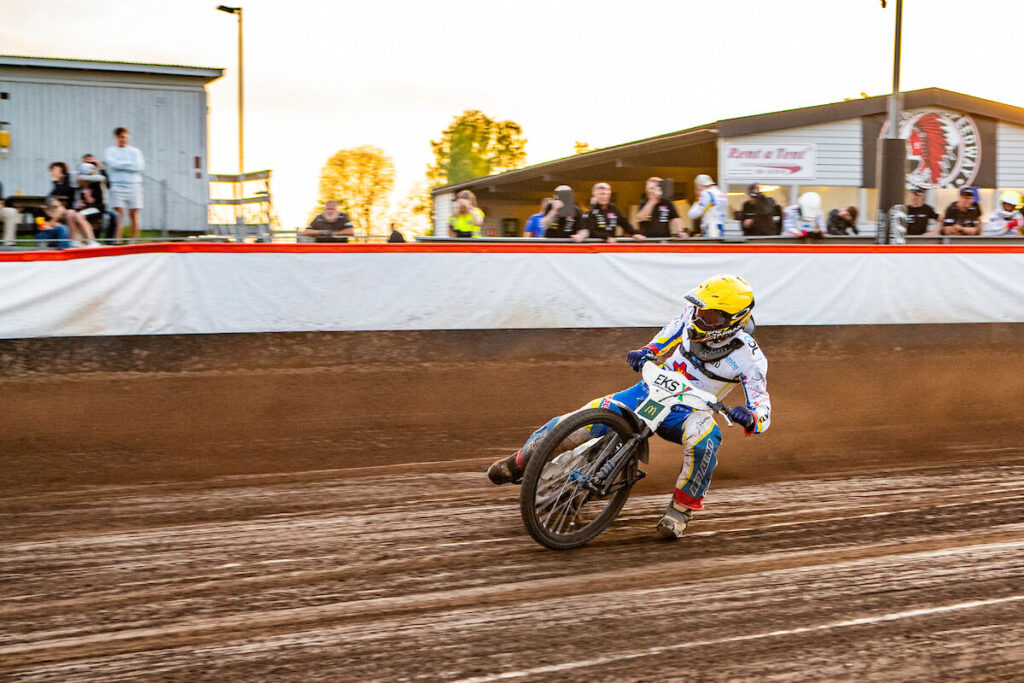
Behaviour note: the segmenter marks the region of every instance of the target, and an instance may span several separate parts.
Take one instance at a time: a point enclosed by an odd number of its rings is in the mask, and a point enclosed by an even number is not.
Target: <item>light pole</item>
[[[886,136],[880,143],[880,172],[876,174],[879,188],[879,211],[885,218],[880,218],[879,225],[884,231],[883,243],[890,243],[890,230],[888,213],[892,206],[903,203],[906,183],[906,143],[900,138],[899,123],[900,112],[899,87],[902,16],[902,0],[896,0],[893,78],[893,87],[888,106],[888,127]],[[886,8],[886,0],[881,0],[882,9]]]
[[[238,165],[239,181],[236,185],[235,198],[241,200],[242,192],[242,174],[244,174],[244,68],[243,41],[243,7],[231,7],[224,5],[219,5],[216,9],[223,12],[237,15],[238,21],[238,71],[237,88],[238,110]],[[236,205],[236,223],[241,223],[242,207],[240,203]]]

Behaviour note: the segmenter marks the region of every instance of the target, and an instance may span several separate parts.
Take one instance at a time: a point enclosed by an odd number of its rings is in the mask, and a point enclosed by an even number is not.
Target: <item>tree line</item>
[[[388,223],[395,222],[401,230],[423,235],[429,228],[430,192],[432,188],[520,168],[525,164],[525,138],[521,126],[512,120],[498,121],[477,110],[467,110],[454,118],[438,139],[429,141],[435,160],[427,167],[425,178],[414,186],[409,195],[391,209],[390,195],[394,188],[395,170],[393,159],[379,147],[368,145],[336,151],[326,162],[320,173],[317,204],[310,213],[310,220],[321,211],[325,201],[332,199],[339,201],[339,208],[350,216],[357,233],[370,234],[388,234]],[[586,144],[576,142],[577,153],[590,149]]]

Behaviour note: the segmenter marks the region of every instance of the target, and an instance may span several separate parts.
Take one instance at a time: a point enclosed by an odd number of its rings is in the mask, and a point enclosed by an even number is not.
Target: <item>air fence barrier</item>
[[[897,325],[921,323],[1024,323],[1024,244],[988,243],[880,245],[826,242],[821,244],[645,244],[637,242],[571,244],[505,243],[474,240],[402,244],[156,244],[58,252],[0,252],[0,338],[331,331],[604,328],[659,327],[678,310],[686,290],[715,272],[738,273],[752,282],[757,298],[758,325]]]

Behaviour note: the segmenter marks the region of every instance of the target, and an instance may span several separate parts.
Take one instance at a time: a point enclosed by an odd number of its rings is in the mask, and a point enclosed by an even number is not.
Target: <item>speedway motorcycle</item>
[[[544,436],[531,455],[523,475],[520,502],[521,515],[528,532],[538,543],[552,549],[566,550],[583,546],[608,527],[623,507],[633,486],[647,475],[639,466],[649,460],[648,441],[676,405],[719,414],[731,425],[726,406],[715,395],[691,385],[686,377],[649,360],[642,366],[642,377],[649,395],[635,410],[614,401],[621,413],[604,407],[581,410],[567,415]]]

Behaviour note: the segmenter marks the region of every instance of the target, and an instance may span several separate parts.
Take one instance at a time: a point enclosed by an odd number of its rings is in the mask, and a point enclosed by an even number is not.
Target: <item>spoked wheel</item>
[[[638,479],[637,460],[646,454],[647,442],[643,441],[636,446],[628,464],[617,476],[608,494],[601,495],[593,490],[598,481],[601,468],[635,433],[627,420],[616,412],[603,408],[581,410],[564,418],[539,443],[530,457],[523,478],[520,500],[522,518],[530,535],[541,544],[552,549],[569,549],[582,546],[602,532],[620,511],[629,495],[631,486]]]

